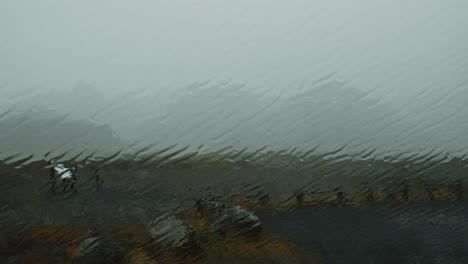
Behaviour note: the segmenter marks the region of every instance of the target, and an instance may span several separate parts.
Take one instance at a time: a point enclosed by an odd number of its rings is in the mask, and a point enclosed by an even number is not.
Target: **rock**
[[[225,201],[222,197],[214,196],[210,198],[198,199],[195,205],[197,215],[207,218],[211,224],[211,229],[215,232],[224,235],[230,231],[240,235],[251,234],[255,234],[261,231],[262,224],[258,217],[252,212],[240,206],[233,206]]]
[[[201,199],[198,199],[195,204],[195,208],[196,214],[200,217],[206,217],[211,218],[219,216],[224,209],[226,208],[226,204],[225,203],[220,201],[217,197],[213,197],[210,199],[205,198]]]
[[[90,237],[80,242],[80,243],[73,253],[72,258],[72,263],[121,263],[123,258],[123,251],[114,241],[104,240],[100,237]]]
[[[243,208],[239,206],[235,206],[233,207],[227,208],[222,211],[217,219],[213,223],[213,227],[214,231],[224,234],[228,231],[232,230],[240,234],[255,234],[261,231],[262,225],[260,220],[254,213]]]
[[[90,253],[94,249],[96,248],[99,243],[99,241],[98,243],[99,237],[91,237],[82,241],[76,249],[73,254],[74,257],[82,257]]]
[[[196,243],[194,237],[194,233],[191,227],[184,223],[182,220],[178,219],[174,216],[170,216],[166,217],[162,217],[148,224],[147,228],[151,236],[154,240],[154,244],[158,249],[168,250],[182,248],[187,248],[193,247]]]

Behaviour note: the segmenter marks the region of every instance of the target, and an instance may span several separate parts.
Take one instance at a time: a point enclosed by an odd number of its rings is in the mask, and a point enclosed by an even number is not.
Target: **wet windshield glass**
[[[468,1],[379,1],[361,0],[345,2],[320,1],[121,1],[4,1],[0,2],[0,225],[0,262],[11,263],[37,262],[112,263],[254,263],[264,262],[293,263],[466,263],[468,229],[466,204],[468,161]]]

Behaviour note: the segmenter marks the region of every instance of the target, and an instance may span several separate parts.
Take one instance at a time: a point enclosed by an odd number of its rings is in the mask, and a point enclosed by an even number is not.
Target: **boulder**
[[[113,241],[109,240],[104,240],[100,237],[89,237],[80,242],[78,246],[74,251],[72,255],[72,263],[121,263],[123,259],[123,251],[121,247]]]
[[[191,227],[183,222],[182,220],[178,219],[174,216],[168,216],[166,217],[161,217],[149,223],[147,227],[151,237],[155,240],[153,244],[157,249],[167,250],[187,248],[193,247],[196,243],[194,237],[194,233]]]
[[[260,232],[262,228],[262,223],[258,217],[254,213],[243,208],[239,206],[234,206],[222,210],[219,215],[214,221],[212,225],[214,231],[219,233],[224,234],[229,231],[233,231],[239,234],[255,234]]]

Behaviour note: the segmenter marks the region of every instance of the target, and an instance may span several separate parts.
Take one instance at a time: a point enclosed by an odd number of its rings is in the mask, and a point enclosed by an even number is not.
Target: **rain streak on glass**
[[[467,207],[468,171],[468,1],[381,0],[331,1],[318,0],[276,1],[259,0],[215,1],[139,1],[3,0],[0,9],[0,263],[468,263],[468,211]]]

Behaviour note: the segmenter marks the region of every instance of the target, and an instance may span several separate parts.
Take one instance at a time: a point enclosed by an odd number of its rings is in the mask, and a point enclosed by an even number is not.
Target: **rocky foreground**
[[[155,170],[136,169],[133,163],[100,167],[98,182],[91,165],[79,171],[77,188],[76,192],[51,194],[47,189],[48,172],[42,163],[17,168],[10,164],[2,169],[0,180],[0,263],[461,263],[467,263],[467,182],[456,179],[449,181],[437,181],[438,177],[425,178],[388,176],[378,181],[362,181],[344,177],[348,182],[327,182],[331,177],[324,177],[321,182],[315,181],[314,174],[295,174],[289,171],[260,170],[256,167],[235,168],[229,169],[213,167],[203,169],[162,168]],[[464,170],[457,169],[459,177]]]
[[[48,223],[43,219],[37,222],[22,222],[27,219],[15,218],[19,221],[4,227],[0,241],[0,262],[5,263],[396,263],[466,263],[468,250],[466,244],[468,216],[465,202],[448,193],[438,196],[428,203],[400,200],[390,203],[383,200],[370,204],[365,195],[347,195],[341,200],[339,195],[326,199],[331,194],[325,193],[314,197],[309,194],[294,195],[280,204],[273,199],[236,196],[226,197],[210,196],[183,204],[173,210],[135,218],[109,215],[105,219],[97,212],[60,224],[52,219]],[[8,216],[8,212],[3,211],[3,216]]]
[[[315,263],[320,260],[308,255],[297,246],[290,242],[277,236],[264,232],[263,223],[255,213],[235,204],[212,200],[198,200],[193,207],[185,207],[172,214],[163,214],[149,222],[145,225],[122,221],[107,221],[103,223],[93,223],[83,219],[84,224],[58,226],[54,225],[33,225],[19,231],[4,233],[0,243],[2,263]]]

